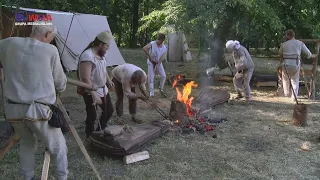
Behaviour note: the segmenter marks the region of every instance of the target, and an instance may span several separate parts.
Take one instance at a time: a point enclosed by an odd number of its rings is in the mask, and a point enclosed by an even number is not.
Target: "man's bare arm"
[[[146,97],[148,97],[148,94],[146,88],[146,83],[141,83],[139,86],[139,88],[142,94]]]
[[[153,61],[151,56],[149,52],[150,48],[151,48],[151,44],[149,43],[142,48],[146,55],[148,56],[149,60]]]
[[[91,77],[92,63],[88,61],[84,61],[86,62],[80,62],[79,69],[80,73],[81,71],[80,76],[81,80],[85,83],[92,85],[92,83],[90,77]]]

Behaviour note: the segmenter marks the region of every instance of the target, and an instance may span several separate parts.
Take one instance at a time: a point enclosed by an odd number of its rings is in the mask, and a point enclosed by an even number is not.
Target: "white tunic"
[[[135,85],[131,83],[131,78],[134,72],[138,70],[140,70],[144,73],[146,80],[147,78],[146,74],[140,67],[134,66],[136,65],[126,63],[118,66],[113,69],[111,73],[112,73],[112,77],[116,79],[118,81],[122,83],[122,86],[124,94],[129,97],[135,96],[135,93],[131,92],[131,87],[135,87]],[[140,85],[143,90],[147,89],[146,88],[146,85],[145,87],[146,82],[144,82]]]
[[[151,43],[150,41],[151,46],[151,50],[150,48],[151,53],[150,53],[154,61],[157,61],[155,62],[160,63],[162,58],[166,58],[165,57],[167,50],[166,46],[163,44],[159,47],[156,43],[156,41],[152,41]],[[148,58],[147,62],[148,64],[152,64],[149,60]]]
[[[91,81],[93,86],[97,88],[98,88],[97,92],[100,97],[104,97],[103,90],[103,86],[105,89],[105,94],[108,94],[108,89],[106,85],[107,81],[107,76],[106,78],[107,70],[107,63],[105,58],[101,59],[98,59],[93,53],[92,49],[91,48],[83,52],[80,58],[79,63],[84,62],[91,62],[93,65],[91,75]],[[81,74],[80,70],[79,73]]]
[[[282,44],[279,50],[279,53],[284,56],[284,63],[291,66],[300,66],[300,61],[298,61],[298,65],[296,60],[291,59],[292,58],[298,57],[298,60],[300,60],[301,52],[305,53],[306,54],[308,59],[312,56],[312,53],[310,51],[302,41],[294,39],[286,41]],[[286,59],[286,57],[289,58],[291,58],[290,59]]]
[[[41,42],[35,39],[31,38],[12,37],[0,41],[0,60],[3,66],[5,79],[4,88],[4,97],[16,103],[21,103],[19,104],[13,104],[5,103],[5,112],[7,120],[18,120],[22,119],[37,120],[48,120],[51,116],[51,111],[49,107],[35,102],[38,102],[46,104],[54,104],[56,101],[56,91],[61,92],[65,90],[66,88],[67,79],[63,71],[58,51],[56,47],[50,44]]]

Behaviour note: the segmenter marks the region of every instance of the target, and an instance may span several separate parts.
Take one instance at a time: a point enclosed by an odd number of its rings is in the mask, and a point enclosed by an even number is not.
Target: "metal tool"
[[[163,117],[166,119],[169,119],[173,121],[173,120],[170,116],[166,115],[166,113],[165,112],[161,110],[162,109],[158,107],[153,101],[149,100],[145,101],[148,102],[149,102],[150,105],[155,108],[158,113]]]

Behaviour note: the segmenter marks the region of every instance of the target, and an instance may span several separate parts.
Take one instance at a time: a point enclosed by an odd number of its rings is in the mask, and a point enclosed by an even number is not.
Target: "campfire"
[[[175,125],[177,125],[181,127],[183,132],[191,132],[198,131],[204,133],[202,132],[212,131],[214,126],[214,123],[220,123],[219,120],[213,120],[206,117],[201,117],[199,116],[199,112],[193,108],[192,103],[195,97],[191,96],[191,95],[193,87],[198,87],[198,85],[193,81],[187,82],[187,83],[183,85],[182,92],[177,85],[181,79],[181,75],[177,75],[172,84],[172,88],[174,88],[175,92],[175,96],[172,101],[171,104],[170,111],[170,115],[174,121]]]

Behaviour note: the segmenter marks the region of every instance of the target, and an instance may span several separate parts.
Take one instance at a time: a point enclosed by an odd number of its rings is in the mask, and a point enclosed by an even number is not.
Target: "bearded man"
[[[109,47],[112,39],[112,35],[109,31],[105,31],[98,34],[93,42],[90,43],[80,56],[78,73],[80,80],[88,84],[93,86],[97,91],[86,90],[82,88],[78,87],[78,94],[82,95],[86,106],[87,117],[86,120],[86,126],[85,130],[87,139],[94,130],[94,123],[97,117],[96,104],[94,103],[100,102],[100,104],[98,103],[102,110],[102,113],[99,120],[100,126],[95,130],[97,131],[102,130],[106,127],[108,122],[112,116],[113,112],[113,108],[110,96],[110,94],[106,85],[107,84],[111,87],[115,86],[109,77],[107,70],[107,63],[108,59],[105,58],[105,54]]]

